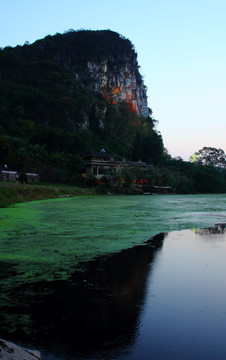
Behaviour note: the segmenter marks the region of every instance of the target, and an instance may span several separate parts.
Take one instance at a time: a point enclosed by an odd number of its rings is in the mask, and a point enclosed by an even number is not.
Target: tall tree
[[[220,168],[226,168],[226,155],[223,150],[219,148],[219,149],[211,147],[204,147],[197,152],[196,152],[190,157],[190,161],[195,162],[197,162],[203,165],[211,165]]]

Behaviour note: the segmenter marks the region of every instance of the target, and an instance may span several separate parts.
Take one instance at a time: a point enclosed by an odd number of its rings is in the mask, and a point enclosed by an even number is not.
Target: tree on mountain
[[[211,165],[218,168],[226,168],[226,155],[222,149],[218,149],[211,147],[204,147],[197,152],[196,152],[190,157],[190,161],[196,163],[196,162],[203,165]]]

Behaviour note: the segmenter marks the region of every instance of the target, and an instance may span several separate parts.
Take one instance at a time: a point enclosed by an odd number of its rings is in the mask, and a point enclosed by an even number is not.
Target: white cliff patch
[[[115,105],[125,100],[130,106],[131,110],[135,112],[139,115],[148,116],[148,109],[146,89],[141,76],[139,73],[136,61],[131,61],[131,59],[125,59],[120,63],[112,58],[106,58],[99,62],[93,61],[87,62],[86,71],[79,74],[77,72],[77,78],[78,76],[84,85],[85,83],[89,91],[101,93],[104,97],[106,99],[110,101]]]

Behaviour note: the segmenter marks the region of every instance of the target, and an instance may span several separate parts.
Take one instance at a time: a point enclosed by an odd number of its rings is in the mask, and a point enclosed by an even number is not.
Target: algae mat
[[[84,263],[98,256],[112,253],[143,243],[156,234],[176,230],[207,227],[219,223],[226,222],[226,195],[198,195],[130,196],[92,196],[30,202],[18,204],[10,208],[0,210],[0,237],[1,287],[3,291],[26,282],[47,281],[66,279],[70,277],[74,270],[83,269]]]

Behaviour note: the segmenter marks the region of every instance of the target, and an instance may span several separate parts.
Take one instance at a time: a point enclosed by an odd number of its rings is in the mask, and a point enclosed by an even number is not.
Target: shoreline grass
[[[36,185],[20,184],[0,182],[0,208],[8,207],[16,203],[24,202],[26,201],[51,199],[63,197],[68,197],[90,195],[95,195],[96,193],[95,189],[75,186],[59,184],[40,184]]]

